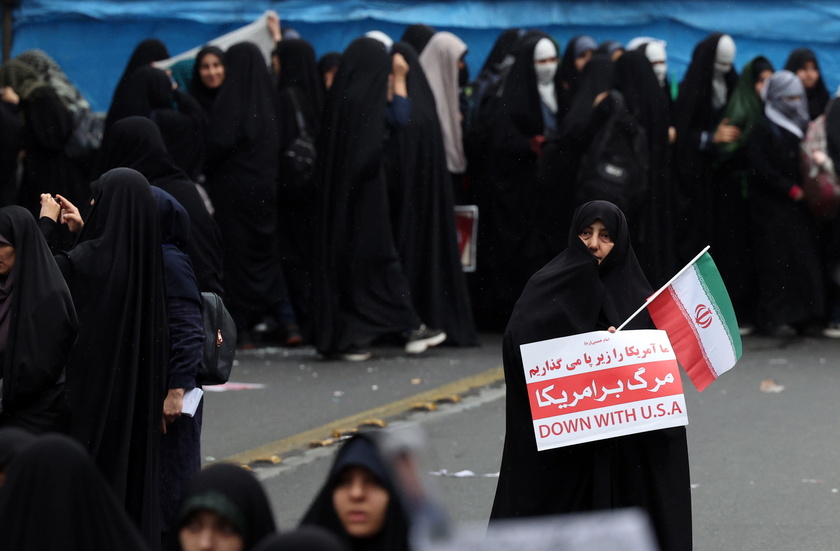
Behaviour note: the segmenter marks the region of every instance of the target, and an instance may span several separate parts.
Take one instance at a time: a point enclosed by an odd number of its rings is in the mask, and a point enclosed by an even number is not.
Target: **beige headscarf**
[[[451,173],[460,174],[466,171],[467,164],[463,145],[461,119],[459,103],[459,75],[458,62],[467,50],[466,44],[453,34],[448,32],[437,32],[430,40],[420,55],[419,60],[435,99],[436,107],[442,131],[448,169]]]

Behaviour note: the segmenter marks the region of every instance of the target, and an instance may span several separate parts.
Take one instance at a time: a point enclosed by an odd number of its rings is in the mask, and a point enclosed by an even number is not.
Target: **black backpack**
[[[636,211],[646,196],[649,185],[649,147],[646,132],[626,110],[623,98],[618,91],[609,92],[615,107],[608,119],[596,133],[590,145],[582,157],[577,176],[575,200],[580,204],[593,200],[606,200],[615,204],[626,213]]]
[[[232,368],[237,346],[237,332],[235,323],[225,306],[221,298],[215,292],[201,292],[203,325],[205,332],[205,338],[203,356],[196,377],[196,383],[203,386],[224,384],[228,381]]]

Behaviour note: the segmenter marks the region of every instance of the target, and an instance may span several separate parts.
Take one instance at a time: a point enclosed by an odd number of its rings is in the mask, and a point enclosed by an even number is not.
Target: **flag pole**
[[[680,276],[696,263],[698,259],[710,249],[710,245],[708,245],[699,253],[685,266],[665,284],[648,298],[642,306],[638,309],[616,329],[616,332],[620,331],[655,299]]]

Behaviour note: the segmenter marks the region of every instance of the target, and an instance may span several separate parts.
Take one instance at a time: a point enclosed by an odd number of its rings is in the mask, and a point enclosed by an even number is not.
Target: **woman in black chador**
[[[808,126],[809,120],[804,85],[791,71],[775,72],[765,83],[761,96],[765,101],[764,112],[754,125],[748,146],[751,235],[757,276],[758,294],[755,323],[758,332],[779,336],[791,336],[798,332],[806,335],[815,333],[817,327],[824,322],[826,302],[819,247],[819,231],[816,221],[804,202],[803,177],[800,168],[800,143]]]
[[[105,169],[125,167],[137,170],[154,186],[162,189],[172,195],[188,212],[190,220],[189,241],[184,250],[190,257],[200,291],[209,291],[222,294],[223,261],[220,229],[208,210],[194,182],[176,166],[168,154],[161,133],[155,123],[145,117],[133,116],[121,120],[114,124],[107,140],[103,145],[103,154]]]
[[[69,409],[65,395],[65,368],[70,350],[77,337],[77,324],[76,313],[68,287],[31,213],[19,206],[10,206],[0,209],[0,371],[2,401],[0,405],[0,426],[18,426],[35,433],[51,431],[67,431],[69,427]]]
[[[554,85],[558,61],[558,49],[551,39],[541,31],[531,31],[518,42],[513,52],[514,62],[506,79],[501,98],[495,105],[491,139],[490,169],[486,171],[487,180],[476,193],[479,210],[479,230],[476,274],[470,280],[476,324],[485,329],[500,330],[509,316],[514,303],[528,279],[542,264],[530,261],[537,255],[529,248],[536,216],[533,211],[538,197],[535,186],[544,143],[556,134],[558,125],[558,88]]]
[[[783,69],[795,73],[803,83],[807,97],[808,110],[810,121],[823,114],[830,97],[819,66],[815,53],[807,48],[797,48],[791,52]]]
[[[491,520],[639,506],[650,514],[662,550],[688,550],[692,549],[690,487],[686,432],[684,427],[658,430],[543,451],[537,451],[520,350],[523,344],[618,326],[634,313],[651,293],[651,288],[641,270],[630,243],[627,222],[622,212],[610,202],[594,201],[577,208],[568,239],[568,248],[535,274],[529,281],[516,305],[505,333],[503,355],[507,388],[505,445]],[[629,329],[651,328],[652,324],[647,314],[641,314],[628,324]]]
[[[635,220],[630,220],[631,230],[640,262],[649,280],[656,286],[664,284],[678,269],[672,231],[675,205],[670,174],[670,149],[668,144],[669,110],[669,99],[661,87],[650,62],[642,51],[625,52],[615,63],[614,87],[622,94],[628,113],[638,125],[644,129],[647,140],[648,178],[648,193],[639,209]]]
[[[392,213],[396,243],[410,286],[414,306],[422,319],[431,326],[446,331],[448,344],[463,346],[478,344],[468,293],[457,244],[454,215],[454,199],[435,100],[417,55],[408,44],[401,42],[394,45],[394,51],[403,55],[410,67],[407,77],[408,97],[411,102],[411,118],[405,128],[391,136],[388,146],[387,161]]]
[[[71,409],[70,434],[85,446],[148,542],[156,548],[160,538],[157,467],[168,350],[161,240],[156,204],[149,183],[140,173],[128,168],[117,168],[106,173],[92,184],[95,203],[71,251],[55,255],[70,290],[79,318],[79,336],[67,362],[67,391]]]
[[[119,119],[118,113],[112,112],[115,107],[119,107],[122,97],[135,85],[130,82],[132,75],[139,69],[146,67],[151,67],[152,63],[166,59],[170,57],[168,50],[163,42],[157,39],[150,39],[142,40],[135,48],[116,86],[105,122],[105,131],[106,135],[111,126]]]
[[[410,107],[406,94],[405,76],[408,69],[403,58],[397,54],[392,59],[381,42],[370,38],[359,38],[350,45],[344,54],[326,105],[322,130],[318,143],[319,158],[316,176],[319,212],[313,294],[314,344],[323,355],[340,354],[347,360],[366,360],[371,354],[363,349],[379,336],[404,333],[408,336],[407,353],[422,352],[426,347],[414,348],[415,343],[439,344],[445,337],[440,331],[428,335],[413,306],[410,287],[394,242],[385,167],[385,145],[390,133],[400,132],[408,123]],[[389,102],[389,77],[393,68],[393,96]]]
[[[124,511],[123,505],[100,475],[86,450],[77,442],[63,435],[49,434],[34,438],[17,453],[9,467],[7,483],[0,494],[0,530],[4,549],[61,549],[67,551],[87,551],[95,549],[118,549],[128,551],[146,551],[150,549]]]
[[[273,88],[264,59],[256,46],[247,42],[233,45],[225,54],[225,79],[213,104],[207,144],[206,187],[215,208],[215,218],[222,232],[225,267],[224,286],[227,306],[240,331],[247,331],[268,315],[284,323],[279,307],[286,294],[278,252],[276,231],[277,217],[277,174],[280,149],[277,126],[276,92]]]
[[[736,44],[728,34],[712,33],[695,47],[690,65],[680,86],[676,107],[676,135],[674,173],[680,195],[679,231],[678,256],[686,262],[695,256],[706,244],[714,247],[720,229],[725,229],[730,220],[720,220],[717,204],[721,196],[720,185],[714,173],[714,165],[718,152],[718,147],[736,140],[740,132],[738,128],[721,119],[722,112],[737,82],[738,76],[733,64]],[[720,238],[729,238],[728,232]]]
[[[296,139],[308,137],[312,144],[319,133],[325,95],[317,67],[314,48],[302,38],[279,41],[276,51],[279,67],[278,87],[280,102],[279,116],[281,153],[279,171],[278,200],[278,235],[282,265],[289,292],[289,296],[297,318],[305,333],[310,331],[309,316],[310,312],[314,233],[316,211],[315,190],[311,169],[301,170],[286,153]]]
[[[409,547],[409,519],[394,480],[372,435],[359,434],[347,441],[338,452],[325,482],[302,519],[301,526],[316,526],[325,528],[337,536],[352,551],[407,551]],[[366,512],[366,519],[353,519],[353,513],[359,510]]]

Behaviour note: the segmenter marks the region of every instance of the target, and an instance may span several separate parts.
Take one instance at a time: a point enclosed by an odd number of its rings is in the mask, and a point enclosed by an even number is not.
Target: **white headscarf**
[[[542,101],[549,109],[553,113],[557,113],[557,106],[554,79],[558,66],[558,51],[553,41],[548,38],[541,38],[535,45],[533,54],[534,66],[537,82],[538,91]],[[537,63],[538,61],[553,58],[556,60],[549,63]]]
[[[377,40],[383,43],[386,47],[386,51],[390,52],[393,45],[393,41],[388,35],[381,31],[375,30],[367,32],[367,33],[363,36]]]
[[[654,41],[647,43],[645,49],[645,54],[647,58],[651,63],[655,74],[661,86],[664,84],[668,69],[667,60],[667,54],[665,48],[664,42],[660,41]]]
[[[420,55],[419,60],[435,99],[437,112],[442,131],[448,169],[451,173],[460,174],[466,171],[467,163],[463,145],[461,118],[459,99],[459,74],[458,63],[467,50],[466,44],[451,32],[439,32],[434,34]]]
[[[784,70],[776,72],[766,81],[761,95],[765,103],[765,115],[774,123],[786,129],[801,139],[810,121],[805,90],[801,80],[792,72]],[[789,99],[797,96],[799,99]]]
[[[712,97],[712,104],[715,109],[720,109],[724,107],[727,101],[727,88],[725,79],[725,75],[731,71],[736,53],[736,47],[733,39],[728,35],[723,34],[719,39],[716,48],[716,54],[714,64],[712,87],[713,92]]]

